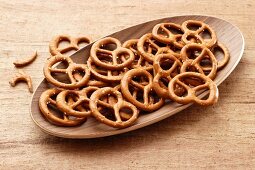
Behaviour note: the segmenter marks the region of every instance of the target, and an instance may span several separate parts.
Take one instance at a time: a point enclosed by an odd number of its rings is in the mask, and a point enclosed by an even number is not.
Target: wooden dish
[[[140,115],[139,119],[135,124],[130,127],[123,129],[115,129],[98,122],[93,118],[89,118],[83,125],[76,127],[59,127],[51,124],[44,118],[40,112],[38,105],[38,101],[40,96],[42,92],[49,88],[49,84],[44,79],[37,88],[33,96],[31,103],[31,116],[34,122],[45,132],[55,136],[67,138],[92,138],[101,137],[119,134],[138,129],[157,122],[166,118],[192,105],[193,104],[181,105],[173,102],[167,104],[160,109],[152,113]],[[132,38],[139,38],[144,34],[152,31],[153,26],[159,23],[164,22],[172,22],[180,24],[184,21],[190,19],[199,20],[204,22],[208,24],[215,30],[217,34],[218,40],[226,45],[230,52],[231,57],[229,63],[222,70],[218,72],[215,82],[219,85],[225,80],[238,64],[242,56],[244,49],[244,39],[242,34],[239,29],[230,23],[224,20],[215,17],[192,15],[187,16],[178,16],[160,19],[148,22],[131,27],[107,36],[118,38],[122,42]],[[75,62],[80,63],[85,63],[88,57],[90,49],[92,44],[91,44],[74,53],[71,57]],[[207,92],[205,92],[200,95],[201,98],[207,95]]]

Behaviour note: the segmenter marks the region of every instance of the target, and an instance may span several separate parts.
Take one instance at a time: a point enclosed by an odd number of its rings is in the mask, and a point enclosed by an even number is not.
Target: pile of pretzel
[[[79,50],[78,43],[81,42],[91,43],[89,39],[85,37],[77,39],[66,36],[59,36],[54,38],[50,44],[50,52],[52,55],[47,61],[44,67],[44,74],[47,81],[56,87],[47,90],[42,93],[39,102],[40,110],[48,121],[56,125],[63,126],[76,126],[85,122],[88,117],[93,117],[100,122],[115,128],[124,128],[132,125],[138,118],[139,114],[152,112],[162,107],[166,101],[173,101],[181,104],[196,103],[200,105],[211,105],[217,102],[218,98],[218,90],[216,85],[213,80],[216,76],[218,70],[222,69],[227,63],[230,57],[228,50],[222,43],[218,42],[215,31],[208,25],[200,21],[188,20],[179,25],[174,23],[161,23],[154,26],[152,33],[148,33],[144,35],[139,39],[130,39],[122,44],[118,39],[111,37],[106,37],[95,42],[90,49],[90,55],[85,65],[85,55],[84,58],[84,64],[75,63],[69,56],[63,53],[72,50]],[[70,46],[60,49],[58,44],[63,40],[69,40]],[[206,90],[210,91],[207,98],[202,99],[197,96]],[[68,78],[68,82],[61,81],[59,76],[55,75],[60,73],[65,74]],[[225,56],[221,59],[215,57],[216,49],[221,51]],[[210,34],[210,38],[205,38],[202,34],[206,33]],[[58,114],[54,113],[52,109],[58,110]],[[64,68],[62,67],[63,63],[67,64]],[[56,66],[57,63],[61,63],[60,65]]]

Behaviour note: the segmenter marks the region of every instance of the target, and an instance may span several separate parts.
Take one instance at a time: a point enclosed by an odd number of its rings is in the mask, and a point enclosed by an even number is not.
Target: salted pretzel
[[[119,128],[123,128],[127,127],[131,125],[137,120],[139,112],[138,111],[136,107],[132,104],[124,100],[121,93],[117,90],[113,88],[109,87],[104,87],[94,92],[91,97],[89,105],[92,112],[92,115],[99,121],[103,123],[112,127]],[[110,103],[100,100],[106,96],[107,95],[111,95],[117,98],[117,99],[116,103],[112,104],[114,103],[108,104]],[[124,110],[127,109],[131,111],[132,111],[132,115],[128,120],[124,120],[121,115],[120,112],[126,111]],[[99,107],[102,107],[106,109],[99,111]],[[112,114],[106,116],[103,114]],[[113,113],[109,113],[110,111],[111,109]]]
[[[170,44],[171,44],[178,48],[182,48],[184,45],[184,44],[181,40],[181,38],[184,32],[181,26],[177,24],[168,22],[170,23],[161,23],[154,26],[152,32],[153,37],[157,40],[163,43]]]
[[[212,53],[213,53],[217,60],[217,70],[219,70],[225,67],[225,66],[228,62],[230,58],[230,54],[228,50],[223,43],[217,42],[217,44],[211,48]],[[223,59],[220,59],[220,61],[217,57],[217,53],[216,53],[218,50],[222,52],[223,54]],[[204,71],[210,71],[212,68],[209,66],[201,66]]]
[[[50,83],[58,87],[64,88],[67,89],[75,89],[80,87],[86,85],[89,80],[90,75],[90,71],[88,70],[87,65],[83,64],[78,64],[74,63],[70,57],[65,56],[61,54],[58,54],[53,57],[49,58],[44,66],[44,69],[43,69],[46,80]],[[60,73],[67,74],[68,77],[70,81],[70,83],[66,83],[62,82],[56,78],[53,77],[52,73]],[[74,74],[76,71],[80,71],[84,73],[84,74],[83,78],[79,81],[78,81],[74,78]],[[53,67],[55,64],[60,62],[64,62],[68,63],[68,67],[64,69],[60,68]]]
[[[216,77],[217,71],[217,61],[215,57],[211,51],[206,47],[203,45],[192,43],[193,44],[188,44],[183,47],[181,51],[181,56],[183,61],[184,61],[182,66],[181,69],[181,73],[189,71],[196,72],[196,71],[202,74],[206,74],[209,78],[213,79]],[[209,59],[211,64],[211,68],[208,74],[203,69],[201,66],[202,61],[204,60],[208,60]],[[191,68],[191,67],[196,69],[194,70],[187,70]],[[201,53],[197,55],[198,52],[200,52]]]
[[[120,41],[117,39],[111,37],[107,37],[100,40],[99,40],[92,45],[90,52],[91,58],[96,65],[100,66],[109,70],[121,70],[126,67],[130,65],[134,61],[135,57],[132,51],[126,48],[122,47]],[[107,47],[114,44],[116,47],[115,49],[111,49],[111,47]]]
[[[85,86],[91,86],[100,87],[104,87],[108,86],[108,83],[98,80],[93,76],[91,74],[89,80]],[[77,73],[72,75],[75,77],[74,78],[78,81],[82,80],[83,76],[81,74]]]
[[[125,73],[126,71],[127,73],[128,68],[124,68],[123,70],[114,70],[116,71],[106,69],[96,65],[92,60],[90,57],[87,61],[87,64],[92,75],[96,77],[97,79],[102,81],[105,82],[109,83],[116,82],[120,82],[120,81]]]
[[[91,115],[91,112],[89,108],[89,104],[90,98],[89,100],[90,94],[91,94],[99,88],[90,86],[88,87],[86,87],[81,90],[65,90],[59,93],[56,99],[57,105],[59,109],[68,115],[78,117],[87,117]],[[67,99],[68,99],[67,97],[72,95],[76,97],[77,97],[73,104],[72,105],[68,104]],[[76,108],[79,106],[80,106],[84,109],[81,110]]]
[[[76,126],[81,124],[85,122],[86,120],[86,118],[79,118],[71,116],[69,116],[62,112],[57,108],[56,102],[52,97],[56,96],[57,95],[62,91],[54,88],[44,91],[41,95],[39,101],[39,107],[44,116],[50,123],[60,126]],[[55,114],[48,108],[51,106],[55,107],[60,115]]]
[[[188,20],[184,22],[183,21],[182,27],[184,31],[184,33],[182,36],[182,40],[185,44],[194,43],[194,39],[196,42],[197,43],[202,44],[209,48],[213,47],[217,42],[217,37],[215,31],[208,25],[201,21],[192,20]],[[204,39],[201,35],[204,31],[208,31],[210,34],[211,38],[209,39]],[[198,29],[194,30],[189,29],[189,27],[191,27],[194,26],[198,27]]]
[[[143,68],[148,71],[152,71],[153,67],[153,66],[152,62],[150,62],[144,59],[144,58],[139,52],[137,49],[137,47],[138,39],[130,39],[123,43],[123,47],[130,49],[134,54],[135,56],[135,58],[131,65],[131,68]],[[148,49],[148,51],[151,51],[152,50],[150,46],[146,47],[151,49]]]
[[[135,69],[133,69],[128,71],[123,77],[121,81],[121,91],[124,97],[138,108],[145,111],[152,111],[156,110],[161,107],[164,103],[164,99],[160,97],[155,93],[154,94],[155,91],[153,87],[153,76],[147,71],[143,69],[139,68]]]
[[[79,43],[83,42],[89,44],[91,42],[90,38],[89,38],[85,36],[80,37],[76,37],[76,38],[69,35],[57,35],[50,41],[49,48],[50,53],[54,56],[58,54],[63,54],[69,51],[74,50],[76,51],[79,50]],[[69,43],[70,44],[65,47],[61,48],[60,49],[59,45],[61,42],[62,41],[68,41]]]
[[[155,57],[153,65],[154,69],[154,73],[153,84],[155,90],[158,95],[164,98],[169,98],[168,88],[168,84],[171,79],[175,76],[180,73],[180,69],[182,65],[182,63],[176,57],[171,54],[160,54]],[[175,88],[175,90],[179,90],[178,94],[179,92],[180,94],[182,90],[179,88]]]
[[[167,46],[166,45],[161,43],[155,39],[153,37],[151,33],[148,33],[144,35],[138,40],[137,47],[137,48],[139,52],[147,61],[152,62],[157,54],[162,53],[162,50],[165,51],[165,49],[161,49]],[[147,47],[149,46],[150,48]]]
[[[202,74],[193,72],[187,72],[176,75],[172,80],[171,80],[168,87],[169,93],[169,97],[174,101],[178,103],[185,104],[192,103],[192,102],[196,103],[200,105],[211,105],[217,102],[218,98],[218,89],[215,83],[208,77]],[[204,83],[194,87],[189,85],[190,84],[185,83],[185,78],[188,78],[193,77],[199,79]],[[175,93],[175,89],[176,85],[177,84],[186,90],[186,94],[179,96],[179,95]],[[209,91],[209,97],[206,99],[200,99],[197,94],[197,93],[208,89]]]

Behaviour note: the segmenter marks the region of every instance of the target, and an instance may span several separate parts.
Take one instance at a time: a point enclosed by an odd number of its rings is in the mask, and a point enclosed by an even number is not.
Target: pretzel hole
[[[84,102],[79,105],[73,108],[73,110],[81,112],[85,112],[83,111],[87,112],[90,111],[89,104],[85,102]]]
[[[172,68],[173,65],[175,61],[172,60],[168,58],[162,58],[159,63],[161,68],[164,70],[170,70],[168,69]]]
[[[122,53],[118,53],[117,56],[117,63],[120,64],[124,63],[124,62],[130,58],[129,54],[126,52],[120,52]]]
[[[167,89],[169,83],[169,79],[165,77],[160,77],[159,82],[160,87],[163,87],[161,88]]]
[[[174,91],[175,94],[180,97],[185,97],[189,94],[188,93],[187,89],[183,88],[181,85],[177,84],[175,84]]]
[[[111,108],[101,107],[103,108],[98,111],[108,119],[114,121],[116,121],[115,113],[113,108]]]
[[[104,50],[114,51],[117,47],[118,46],[114,43],[106,43],[108,44],[103,44],[105,45],[100,46],[100,49],[106,49]]]
[[[130,119],[133,115],[133,110],[127,107],[124,107],[119,110],[119,111],[121,119],[125,120],[125,121]]]
[[[76,81],[79,82],[85,75],[85,71],[83,69],[79,68],[75,69],[77,70],[73,70],[72,74]]]
[[[175,35],[179,34],[183,34],[184,32],[179,28],[174,26],[168,25],[166,25],[165,28],[167,28],[171,33]]]
[[[187,38],[187,40],[192,43],[202,44],[201,40],[196,37],[197,36],[190,34],[192,35],[188,35]]]
[[[84,39],[85,40],[81,39],[78,43],[79,49],[80,49],[88,45],[90,43],[88,41]]]
[[[58,73],[52,72],[51,74],[53,78],[59,82],[69,84],[71,84],[71,82],[67,74],[65,73]]]
[[[210,31],[208,29],[204,29],[203,31],[199,33],[199,37],[200,35],[203,39],[208,40],[212,39]]]
[[[57,47],[59,49],[63,49],[71,45],[69,44],[71,43],[69,39],[68,38],[64,38],[60,40]]]
[[[149,84],[149,80],[147,76],[136,76],[132,77],[132,80],[135,82],[139,83],[141,85],[145,86]]]
[[[104,53],[98,52],[96,52],[96,54],[98,58],[101,62],[108,63],[112,63],[113,62],[112,59],[112,55]]]
[[[208,88],[210,87],[205,87],[205,88],[195,91],[195,95],[198,96],[204,92],[210,89]],[[204,96],[202,100],[207,100],[209,96],[210,95],[206,95],[205,98]]]
[[[188,76],[190,77],[185,77],[180,79],[180,81],[184,82],[184,83],[192,88],[205,83],[206,82],[202,79],[198,77],[194,76]]]
[[[134,98],[139,102],[144,103],[143,94],[143,90],[141,90],[131,85],[129,85],[129,90],[133,97]]]
[[[148,96],[149,96],[148,103],[150,104],[154,104],[159,102],[161,98],[159,97],[155,91],[155,90],[152,89],[149,93]]]
[[[189,59],[195,59],[201,54],[202,50],[200,49],[193,49],[189,48],[187,51],[187,55]]]
[[[50,113],[56,117],[61,118],[59,119],[64,119],[64,113],[57,108],[58,107],[52,104],[48,104],[48,108]]]
[[[53,68],[66,69],[68,68],[69,64],[66,60],[62,60],[62,61],[57,62],[51,67]]]
[[[222,48],[218,46],[217,46],[215,47],[214,47],[212,51],[217,60],[220,61],[224,59],[224,52]]]
[[[194,23],[190,22],[187,24],[187,28],[192,31],[195,31],[202,27],[202,24],[200,23]]]
[[[202,59],[199,64],[204,67],[212,67],[212,63],[210,58],[208,57],[206,57]]]

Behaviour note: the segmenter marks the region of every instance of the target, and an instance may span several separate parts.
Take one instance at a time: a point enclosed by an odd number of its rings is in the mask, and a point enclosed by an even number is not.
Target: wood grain
[[[109,136],[123,133],[135,130],[152,124],[164,119],[181,111],[185,109],[192,104],[185,105],[181,105],[173,102],[170,102],[158,110],[153,112],[149,114],[144,114],[140,115],[136,123],[128,128],[120,129],[112,128],[101,123],[90,117],[85,123],[80,126],[76,127],[61,127],[53,125],[44,118],[41,113],[38,104],[41,93],[49,89],[50,85],[45,78],[35,91],[31,103],[31,114],[32,118],[37,125],[44,131],[55,136],[67,138],[92,138]],[[209,25],[215,31],[217,35],[218,41],[224,43],[228,49],[231,57],[227,65],[221,70],[217,72],[217,76],[214,80],[216,83],[218,85],[224,81],[234,69],[239,62],[242,56],[244,49],[244,43],[243,36],[239,29],[234,26],[230,23],[226,21],[213,17],[192,15],[190,16],[185,16],[179,16],[161,19],[139,24],[109,35],[109,37],[114,37],[121,41],[122,43],[130,39],[134,39],[139,38],[143,35],[151,31],[154,26],[159,23],[174,22],[172,23],[181,24],[187,20],[197,20],[202,21]],[[82,63],[86,62],[90,54],[92,43],[79,51],[70,57],[77,63]],[[209,92],[204,92],[204,93],[199,96],[205,96]]]
[[[0,130],[1,134],[0,139],[0,169],[80,169],[84,168],[91,169],[201,169],[252,169],[255,165],[255,93],[254,89],[255,71],[254,67],[255,61],[255,33],[254,12],[255,4],[254,0],[237,1],[218,0],[212,1],[204,0],[198,1],[194,0],[164,1],[149,0],[145,2],[133,0],[125,1],[101,1],[97,0],[91,1],[46,1],[14,0],[10,1],[0,0],[0,34],[0,75],[2,79],[0,83],[1,90],[0,97],[1,109]],[[34,50],[38,50],[38,57],[32,65],[23,69],[31,75],[35,88],[43,77],[42,70],[43,64],[48,55],[48,41],[55,35],[65,33],[72,35],[88,35],[96,39],[127,27],[150,20],[183,14],[197,14],[212,15],[227,20],[240,28],[244,35],[246,43],[245,53],[239,65],[226,81],[219,86],[220,94],[219,103],[212,107],[203,108],[194,106],[156,124],[132,132],[117,136],[90,140],[70,140],[53,137],[42,132],[33,123],[29,114],[29,105],[31,97],[25,84],[20,84],[14,88],[10,87],[8,82],[16,70],[12,64],[14,60],[30,55]]]

